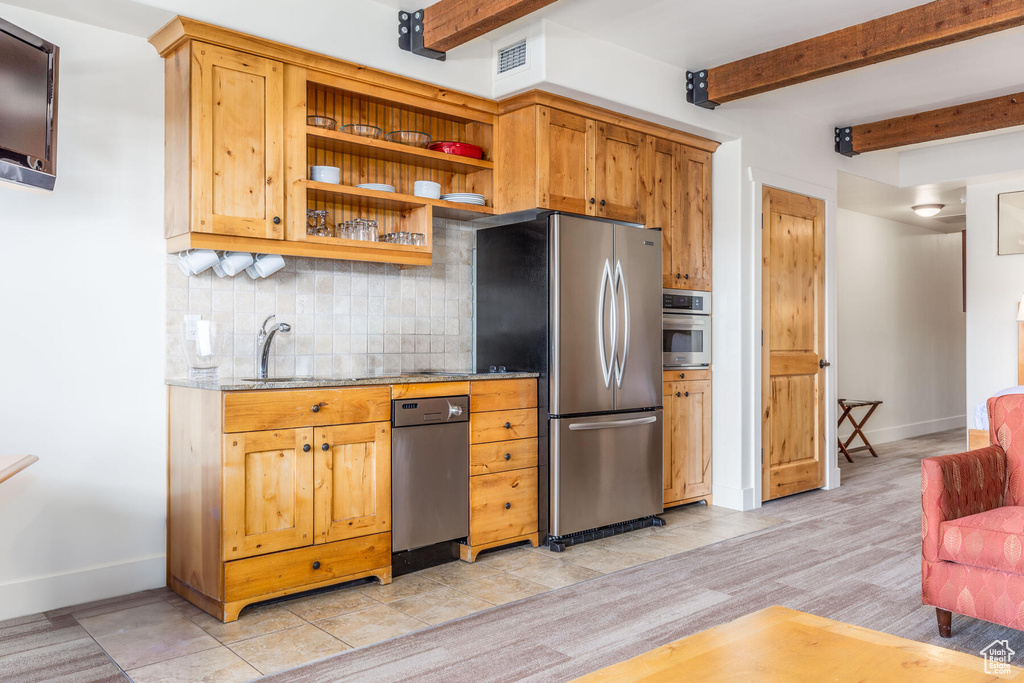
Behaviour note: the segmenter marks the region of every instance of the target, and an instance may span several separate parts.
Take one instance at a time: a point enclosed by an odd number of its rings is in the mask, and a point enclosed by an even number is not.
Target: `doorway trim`
[[[747,167],[746,177],[752,213],[747,224],[753,252],[749,261],[751,276],[750,286],[746,288],[749,302],[746,330],[748,356],[746,365],[751,371],[744,376],[747,422],[745,432],[750,435],[747,453],[754,509],[762,507],[761,435],[762,431],[762,351],[760,335],[762,320],[762,240],[761,225],[763,188],[766,186],[823,200],[825,204],[825,346],[827,358],[832,363],[831,372],[825,372],[825,422],[826,469],[824,490],[836,489],[840,484],[840,471],[838,466],[837,431],[836,421],[838,358],[837,335],[838,331],[836,261],[836,212],[837,190],[754,167]]]

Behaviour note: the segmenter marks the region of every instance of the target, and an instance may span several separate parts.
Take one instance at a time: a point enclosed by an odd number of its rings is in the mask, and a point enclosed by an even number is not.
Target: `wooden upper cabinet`
[[[321,428],[315,429],[314,446],[314,479],[315,543],[331,542],[389,531],[391,527],[391,479],[390,422],[381,422]]]
[[[313,538],[313,478],[312,429],[307,428],[230,434],[224,436],[223,467],[223,561],[232,560],[309,545]]]
[[[645,210],[643,173],[647,156],[645,136],[637,131],[598,121],[595,125],[595,156],[593,164],[594,191],[591,196],[595,198],[594,214],[607,219],[638,223],[643,223]]]
[[[280,62],[197,42],[192,47],[192,96],[193,138],[192,161],[193,204],[192,231],[268,239],[283,239],[285,198],[283,141],[284,137],[284,65]]]
[[[521,141],[525,144],[536,144],[538,162],[536,170],[536,181],[538,185],[539,207],[579,214],[587,214],[590,207],[588,200],[593,196],[593,183],[589,173],[593,156],[593,122],[585,118],[558,110],[540,107],[537,114],[537,142]],[[531,175],[534,169],[521,169]]]
[[[647,204],[647,228],[661,228],[663,241],[663,286],[669,288],[711,291],[711,153],[662,139],[649,138],[649,196]]]

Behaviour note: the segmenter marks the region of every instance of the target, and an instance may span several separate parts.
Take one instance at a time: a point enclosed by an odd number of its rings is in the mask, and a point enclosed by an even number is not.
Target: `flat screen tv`
[[[0,179],[52,190],[56,179],[57,123],[57,83],[59,56],[58,47],[0,18]]]

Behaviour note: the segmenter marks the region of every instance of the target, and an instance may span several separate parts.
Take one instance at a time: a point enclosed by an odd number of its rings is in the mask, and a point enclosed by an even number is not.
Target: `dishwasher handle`
[[[568,430],[575,431],[610,429],[651,424],[657,422],[657,416],[642,417],[624,420],[587,423],[571,423]]]

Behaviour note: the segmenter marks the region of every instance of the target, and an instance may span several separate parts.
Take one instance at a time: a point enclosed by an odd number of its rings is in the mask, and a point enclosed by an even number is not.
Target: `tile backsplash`
[[[188,278],[178,270],[176,254],[167,259],[167,354],[165,368],[167,378],[184,378],[189,373],[180,338],[180,323],[186,313],[202,315],[204,319],[228,323],[231,332],[220,377],[252,377],[255,370],[255,335],[266,316],[276,312],[278,322],[290,323],[292,332],[275,336],[269,369],[272,376],[309,375],[343,377],[422,370],[471,370],[472,361],[472,258],[476,233],[462,222],[436,219],[433,224],[433,266],[401,269],[397,265],[287,257],[285,268],[268,278],[254,281],[243,273],[233,278],[218,278],[211,270]]]

